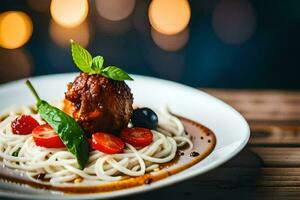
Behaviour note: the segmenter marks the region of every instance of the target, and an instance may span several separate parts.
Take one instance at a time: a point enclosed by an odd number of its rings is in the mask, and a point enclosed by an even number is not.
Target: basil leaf
[[[92,72],[89,73],[91,74],[100,74],[103,66],[104,60],[105,59],[101,56],[97,56],[93,58],[92,61]]]
[[[79,69],[84,72],[87,73],[91,72],[92,61],[92,57],[90,53],[85,49],[77,43],[72,40],[71,41],[71,51],[73,59],[74,62]]]
[[[57,108],[52,106],[45,101],[41,100],[39,96],[29,80],[25,82],[35,97],[37,101],[37,108],[38,112],[42,119],[48,123],[58,134],[68,150],[76,157],[80,169],[84,169],[84,168],[88,161],[89,155],[89,144],[85,133],[78,123],[70,116]]]
[[[45,101],[39,100],[37,104],[38,112],[42,119],[48,123],[58,134],[61,139],[65,145],[69,152],[71,152],[76,158],[80,169],[84,169],[88,161],[89,155],[89,144],[85,133],[77,122],[71,117],[62,111],[57,108],[52,106]]]
[[[17,150],[12,153],[12,156],[17,157],[18,157],[18,155],[21,149],[21,148],[20,146]]]
[[[103,67],[104,62],[104,58],[101,56],[97,56],[93,58],[89,52],[77,43],[72,40],[71,41],[71,49],[73,60],[76,65],[81,71],[90,74],[88,75],[98,74],[96,75],[101,75],[107,78],[118,81],[131,80],[133,80],[126,72],[121,69],[114,66]]]
[[[101,71],[101,75],[102,75],[108,78],[118,81],[129,80],[133,80],[126,72],[121,69],[114,66],[109,66],[105,68]]]

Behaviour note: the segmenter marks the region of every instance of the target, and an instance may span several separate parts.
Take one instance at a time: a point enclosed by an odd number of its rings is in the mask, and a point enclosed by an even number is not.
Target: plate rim
[[[142,193],[176,184],[182,182],[200,175],[212,170],[218,167],[226,162],[235,156],[245,147],[249,140],[250,136],[250,128],[245,118],[236,110],[231,106],[220,99],[203,91],[200,89],[195,88],[176,82],[159,78],[148,76],[134,74],[130,74],[133,78],[136,77],[140,79],[146,79],[156,81],[162,81],[174,85],[180,86],[181,88],[200,93],[205,96],[209,97],[210,99],[215,101],[228,109],[237,116],[245,128],[244,139],[231,153],[226,155],[224,159],[219,159],[214,162],[207,164],[205,170],[195,170],[187,172],[181,175],[180,179],[173,180],[172,176],[156,182],[149,185],[143,185],[135,187],[123,189],[111,192],[95,193],[72,195],[53,195],[49,192],[50,193],[36,194],[11,193],[0,191],[0,197],[16,198],[21,199],[57,199],[58,196],[61,199],[96,199],[94,198],[103,199],[109,199],[119,197],[123,197]],[[5,83],[0,85],[0,93],[7,90],[15,85],[25,81],[25,80],[29,79],[37,82],[38,81],[44,79],[50,79],[54,77],[58,78],[66,76],[75,76],[79,72],[74,72],[70,73],[66,73],[50,74],[38,76],[30,77]]]

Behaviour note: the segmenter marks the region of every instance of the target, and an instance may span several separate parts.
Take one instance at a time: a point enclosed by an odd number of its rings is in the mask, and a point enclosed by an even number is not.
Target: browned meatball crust
[[[124,81],[115,81],[104,77],[100,75],[89,75],[85,73],[82,73],[75,78],[74,82],[68,84],[68,89],[65,95],[66,100],[70,101],[72,106],[72,114],[76,121],[79,123],[86,133],[91,134],[95,132],[102,131],[113,133],[119,133],[120,130],[126,127],[132,115],[133,111],[132,105],[133,103],[133,96],[130,89]]]

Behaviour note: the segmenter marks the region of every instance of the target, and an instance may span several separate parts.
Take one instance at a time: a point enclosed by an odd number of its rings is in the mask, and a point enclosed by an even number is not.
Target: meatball
[[[133,112],[133,96],[130,89],[124,81],[115,81],[99,75],[89,75],[85,73],[82,73],[76,77],[73,83],[69,83],[67,92],[64,94],[67,101],[71,102],[71,112],[74,118],[80,125],[86,133],[91,134],[95,132],[102,131],[113,133],[119,133],[119,131],[127,126]]]

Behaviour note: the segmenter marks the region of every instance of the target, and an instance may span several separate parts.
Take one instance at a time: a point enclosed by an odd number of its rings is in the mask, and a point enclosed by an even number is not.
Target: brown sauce
[[[28,181],[24,179],[17,179],[2,175],[0,175],[0,179],[2,179],[8,182],[11,182],[28,185],[32,187],[37,188],[63,192],[66,194],[74,194],[97,193],[106,192],[124,189],[153,183],[153,182],[158,181],[167,177],[178,173],[194,165],[209,155],[213,150],[216,144],[216,138],[213,132],[207,128],[200,124],[191,120],[179,116],[185,127],[186,132],[192,136],[192,140],[194,147],[191,151],[184,147],[179,149],[177,153],[175,158],[171,161],[160,165],[160,170],[157,172],[151,172],[139,177],[128,177],[118,181],[92,186],[81,186],[59,187],[50,186]]]

